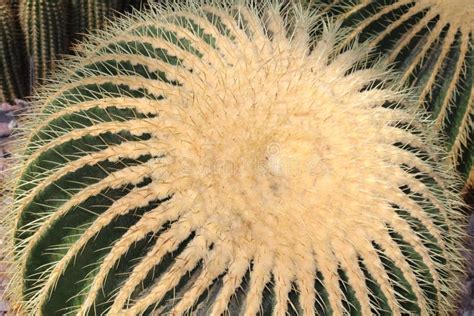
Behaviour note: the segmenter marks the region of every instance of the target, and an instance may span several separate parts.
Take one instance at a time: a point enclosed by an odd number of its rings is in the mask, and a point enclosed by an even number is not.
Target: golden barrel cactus
[[[26,129],[20,167],[15,172],[10,217],[13,282],[9,294],[27,315],[77,315],[200,314],[335,314],[445,314],[453,309],[463,262],[460,252],[464,218],[458,210],[461,203],[450,189],[457,181],[443,166],[444,155],[412,100],[382,63],[367,67],[369,48],[351,44],[341,53],[336,49],[348,31],[296,5],[284,6],[267,1],[257,7],[242,1],[191,2],[184,4],[157,6],[116,23],[80,46],[80,54],[65,63],[56,83],[43,88],[37,100],[38,113]]]

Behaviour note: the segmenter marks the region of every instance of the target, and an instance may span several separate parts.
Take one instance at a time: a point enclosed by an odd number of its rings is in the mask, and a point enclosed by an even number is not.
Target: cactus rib
[[[116,11],[120,11],[123,7],[125,1],[121,0],[104,0],[100,1],[90,0],[71,0],[70,4],[71,6],[71,28],[70,32],[80,38],[84,33],[102,29],[105,27],[107,20],[111,18]]]
[[[21,0],[19,3],[19,9],[20,23],[26,43],[26,47],[29,59],[30,71],[30,83],[33,88],[44,83],[48,76],[56,67],[56,62],[60,57],[60,55],[66,53],[69,40],[67,36],[65,25],[66,20],[67,4],[65,0],[53,0],[49,1],[33,0]]]
[[[407,85],[418,89],[419,102],[428,110],[432,118],[436,123],[433,127],[439,134],[446,137],[446,146],[450,152],[450,160],[467,181],[474,162],[474,111],[473,77],[474,59],[474,6],[470,0],[422,0],[418,1],[408,0],[399,0],[388,3],[379,3],[367,1],[356,1],[352,4],[344,6],[335,4],[328,4],[324,10],[338,14],[345,25],[355,27],[343,43],[349,42],[359,37],[362,41],[369,40],[369,46],[386,55],[387,63],[394,63],[396,69],[402,73],[403,80]]]
[[[25,54],[22,50],[22,43],[20,35],[18,31],[18,25],[13,10],[8,2],[2,2],[0,5],[0,80],[0,99],[4,101],[10,101],[25,96],[27,92],[25,88],[26,85],[24,73],[24,58]]]

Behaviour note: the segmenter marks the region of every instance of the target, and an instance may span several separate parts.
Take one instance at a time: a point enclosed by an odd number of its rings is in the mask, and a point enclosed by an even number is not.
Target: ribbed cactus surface
[[[24,58],[25,54],[22,50],[22,42],[18,28],[18,24],[12,6],[7,2],[0,2],[0,101],[10,101],[15,98],[22,97],[27,91],[27,84],[25,81],[26,76],[25,75]]]
[[[356,37],[363,41],[370,39],[370,46],[387,55],[388,62],[395,64],[397,70],[402,71],[402,79],[409,85],[417,88],[419,100],[431,114],[435,122],[434,129],[446,136],[446,145],[450,152],[450,159],[466,179],[474,163],[474,90],[473,86],[474,50],[474,2],[470,0],[415,0],[377,1],[355,0],[349,5],[341,5],[341,1],[328,1],[331,5],[326,8],[341,15],[345,25],[356,27],[346,41],[350,41]]]
[[[60,55],[67,52],[69,42],[67,38],[66,15],[66,10],[67,0],[20,0],[19,7],[20,22],[26,44],[28,59],[30,82],[31,86],[35,87],[45,82],[49,74],[55,69],[57,61],[61,56]]]
[[[103,29],[107,20],[112,18],[113,14],[122,9],[127,1],[123,0],[104,0],[100,1],[94,0],[71,0],[71,7],[70,11],[71,21],[71,32],[74,34],[83,34],[90,31]]]
[[[256,8],[241,1],[216,2],[208,5],[191,4],[157,7],[115,24],[110,30],[91,38],[82,47],[80,56],[66,63],[58,82],[43,89],[38,102],[41,109],[22,142],[27,144],[17,176],[12,214],[12,250],[15,275],[11,295],[31,315],[95,314],[126,315],[151,314],[276,314],[367,315],[380,314],[445,314],[453,309],[462,261],[459,253],[463,218],[457,210],[458,200],[448,188],[454,183],[439,161],[444,157],[414,104],[381,63],[367,68],[367,47],[350,45],[342,54],[337,49],[346,31],[297,6],[284,8],[269,1]]]

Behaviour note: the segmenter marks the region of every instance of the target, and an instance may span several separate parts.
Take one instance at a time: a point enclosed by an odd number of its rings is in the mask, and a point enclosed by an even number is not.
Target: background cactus
[[[104,28],[106,21],[112,18],[115,13],[121,10],[125,5],[125,0],[106,0],[102,1],[90,0],[71,0],[71,11],[70,9],[72,25],[71,28],[71,33],[74,34],[80,38],[82,34],[87,33],[85,32]]]
[[[342,53],[336,53],[345,31],[296,6],[284,11],[267,1],[261,8],[217,3],[156,8],[120,22],[81,46],[79,55],[65,63],[57,82],[41,90],[37,112],[19,144],[25,144],[22,163],[16,172],[11,221],[13,272],[12,298],[23,305],[23,311],[32,315],[91,314],[133,315],[152,312],[181,314],[191,310],[201,313],[273,313],[342,314],[445,314],[452,310],[463,265],[459,254],[464,218],[457,210],[459,201],[450,188],[455,182],[442,167],[442,152],[408,94],[402,91],[382,64],[366,66],[368,50],[362,46],[350,46]]]
[[[1,2],[1,35],[0,44],[2,49],[0,58],[2,89],[0,93],[1,101],[10,101],[14,98],[28,97],[32,89],[42,84],[49,74],[53,72],[57,61],[63,54],[70,53],[70,47],[71,41],[80,39],[82,34],[103,28],[106,20],[111,18],[115,12],[128,11],[133,8],[141,8],[146,1],[139,0],[77,1],[73,0],[11,0]]]
[[[346,42],[358,37],[359,41],[370,39],[370,46],[387,55],[387,61],[394,64],[396,69],[401,71],[403,80],[410,86],[418,88],[419,101],[423,103],[435,121],[434,129],[447,137],[446,145],[450,152],[450,159],[462,175],[467,179],[474,163],[474,92],[473,87],[474,49],[474,2],[470,0],[415,0],[377,1],[356,0],[342,6],[340,1],[327,1],[326,11],[338,14],[343,20],[345,25],[355,28],[347,38]],[[321,1],[311,1],[315,4]]]
[[[11,101],[26,94],[27,84],[25,81],[25,63],[21,37],[21,33],[19,31],[19,27],[12,8],[8,2],[1,2],[0,5],[0,100]]]
[[[56,61],[61,54],[65,54],[68,49],[68,36],[66,28],[66,0],[51,0],[47,1],[29,0],[21,0],[19,6],[20,22],[25,38],[26,45],[30,70],[30,82],[33,87],[44,82],[47,77],[56,67]]]

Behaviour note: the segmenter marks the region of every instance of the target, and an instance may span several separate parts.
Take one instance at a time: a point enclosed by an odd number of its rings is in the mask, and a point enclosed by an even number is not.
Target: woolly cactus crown
[[[447,189],[453,183],[442,168],[438,150],[406,94],[388,79],[392,76],[382,65],[366,68],[367,48],[359,46],[348,47],[342,54],[334,50],[345,31],[296,6],[284,7],[267,2],[257,7],[236,1],[223,4],[191,4],[155,8],[118,23],[82,46],[81,56],[67,64],[58,83],[44,88],[39,101],[41,112],[31,126],[14,197],[12,247],[17,271],[11,292],[26,313],[52,315],[61,313],[131,315],[154,312],[181,314],[192,310],[217,315],[222,313],[254,315],[258,312],[320,314],[427,313],[434,310],[444,313],[450,310],[457,287],[457,273],[461,267],[459,249],[461,217],[453,207],[458,201]]]

